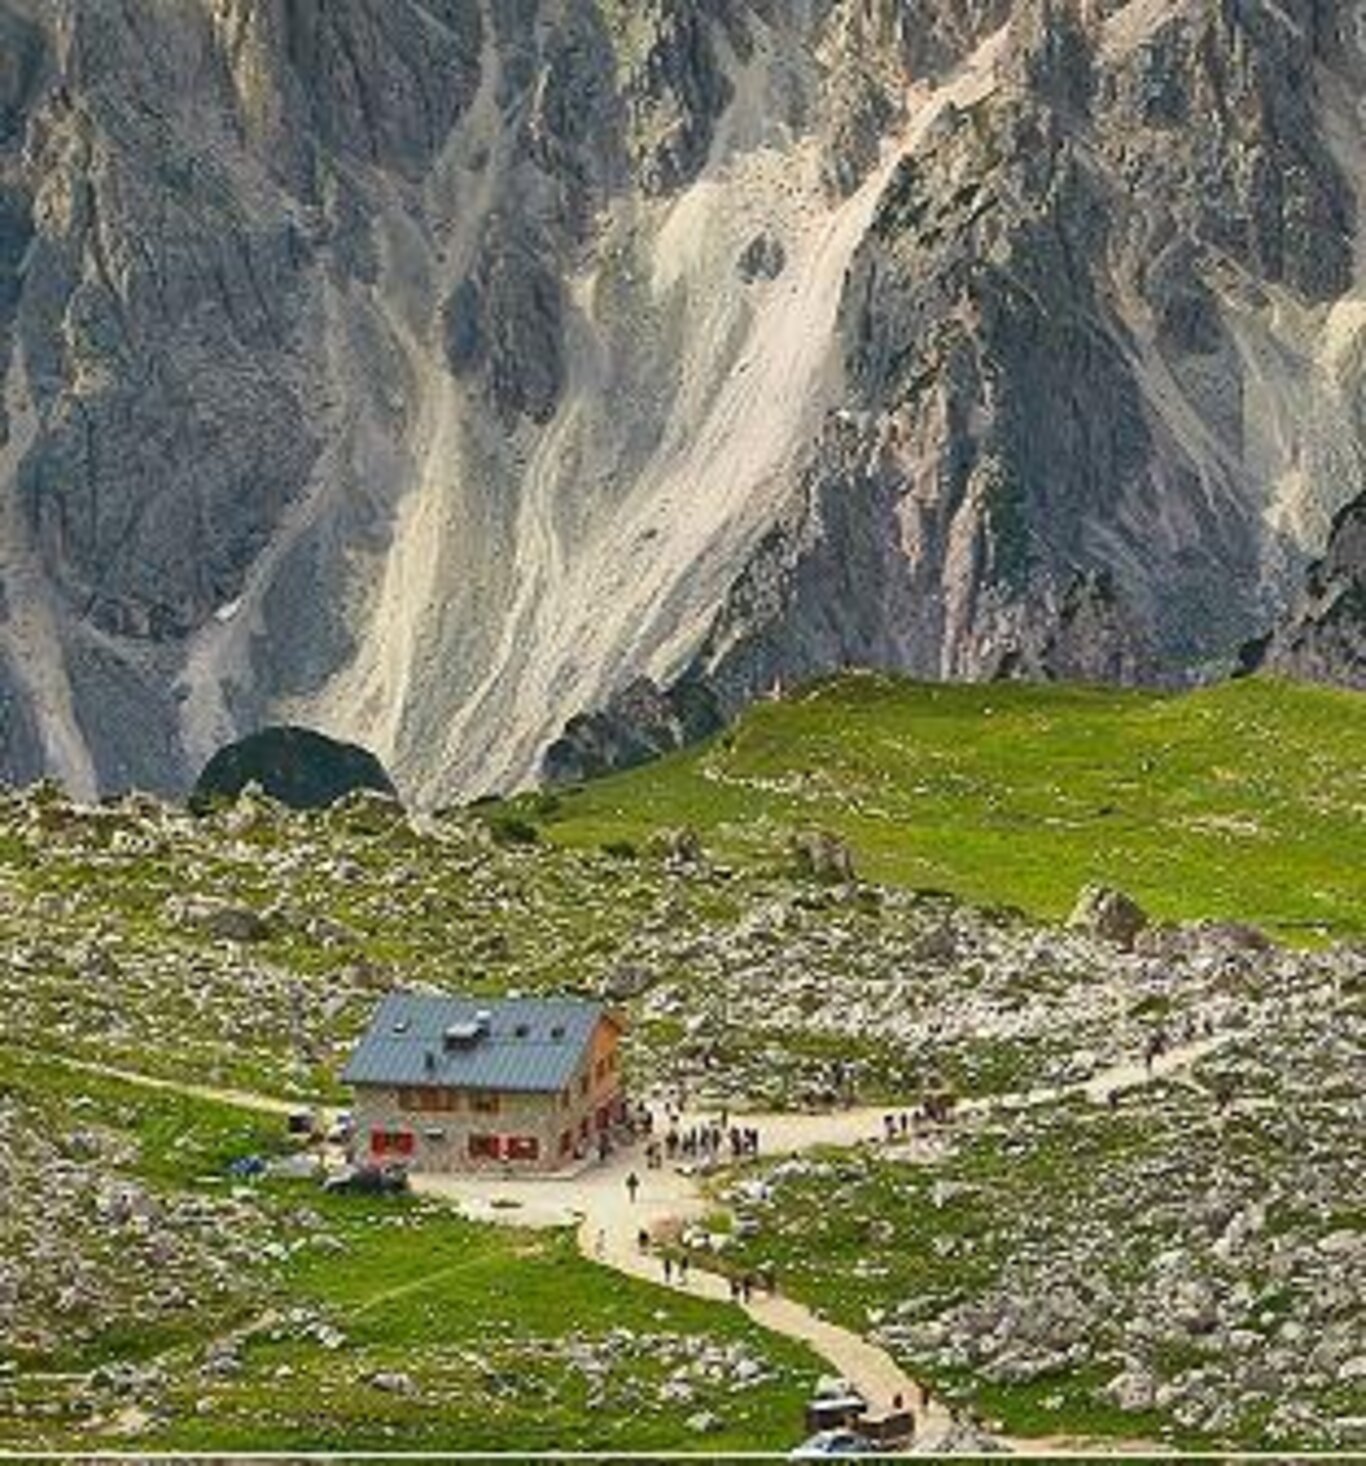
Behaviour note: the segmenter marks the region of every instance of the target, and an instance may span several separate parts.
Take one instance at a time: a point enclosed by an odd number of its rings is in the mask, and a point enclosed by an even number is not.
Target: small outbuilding
[[[476,999],[425,993],[395,992],[386,996],[343,1072],[342,1079],[354,1089],[353,1143],[358,1164],[401,1162],[417,1172],[461,1172],[511,1168],[527,1172],[560,1170],[602,1152],[626,1117],[619,1049],[624,1020],[600,1002],[567,997]]]

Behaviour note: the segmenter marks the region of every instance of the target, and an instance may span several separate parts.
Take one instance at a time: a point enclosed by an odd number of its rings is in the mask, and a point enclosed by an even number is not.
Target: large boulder
[[[789,847],[798,872],[821,881],[834,882],[851,882],[856,878],[852,853],[841,837],[829,831],[818,829],[799,832],[793,835]]]
[[[396,800],[397,791],[380,761],[367,750],[300,726],[267,727],[219,750],[200,773],[189,802],[192,811],[204,813],[220,802],[233,801],[251,784],[257,785],[271,798],[291,808],[301,810],[325,808],[358,790],[372,790]]]
[[[1139,933],[1148,925],[1148,916],[1134,900],[1118,889],[1096,883],[1088,883],[1081,891],[1068,921],[1069,927],[1129,948]]]

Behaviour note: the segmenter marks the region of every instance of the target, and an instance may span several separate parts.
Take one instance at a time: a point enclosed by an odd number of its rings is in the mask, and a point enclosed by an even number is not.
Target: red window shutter
[[[411,1155],[414,1150],[414,1134],[410,1131],[400,1131],[393,1134],[393,1147],[399,1155]]]
[[[378,1155],[386,1153],[388,1148],[388,1132],[381,1127],[374,1127],[371,1132],[370,1143],[371,1152]]]

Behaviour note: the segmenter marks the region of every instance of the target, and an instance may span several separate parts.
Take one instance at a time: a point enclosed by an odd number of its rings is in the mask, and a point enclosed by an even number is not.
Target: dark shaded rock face
[[[52,772],[86,795],[141,784],[183,794],[190,772],[241,731],[294,718],[337,729],[376,752],[415,798],[432,803],[526,782],[576,715],[550,763],[574,773],[664,746],[690,726],[668,689],[703,689],[725,715],[766,687],[860,662],[929,677],[1180,681],[1228,655],[1291,604],[1338,508],[1366,489],[1366,322],[1355,264],[1366,169],[1366,58],[1349,0],[1100,0],[858,0],[126,0],[61,6],[0,0],[0,671],[6,704],[0,778]],[[607,705],[645,677],[667,704]]]
[[[576,717],[550,746],[544,758],[544,776],[552,783],[576,782],[617,769],[632,767],[710,735],[722,726],[715,697],[706,686],[683,681],[664,694],[647,678],[641,678],[611,698],[602,711]]]
[[[233,801],[249,784],[258,784],[267,795],[293,809],[324,809],[357,790],[370,790],[396,798],[394,786],[377,758],[366,750],[305,728],[284,726],[264,729],[218,751],[200,773],[190,798],[191,808],[203,813],[221,801]]]
[[[1260,670],[1366,690],[1366,494],[1346,505],[1335,518],[1324,555],[1310,567],[1301,597],[1289,615],[1269,634],[1244,648],[1241,671]]]
[[[761,234],[755,236],[742,252],[737,262],[737,268],[742,280],[749,283],[759,280],[774,280],[781,274],[786,260],[784,248],[780,240],[768,234]]]

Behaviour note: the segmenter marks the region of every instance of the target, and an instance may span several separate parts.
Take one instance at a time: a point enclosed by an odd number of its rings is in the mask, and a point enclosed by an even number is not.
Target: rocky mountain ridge
[[[0,774],[15,781],[53,772],[81,794],[138,786],[179,793],[217,745],[266,722],[306,723],[372,748],[420,804],[528,781],[565,724],[645,685],[699,687],[723,716],[775,683],[863,662],[932,677],[1044,676],[1178,681],[1230,654],[1286,610],[1340,507],[1366,488],[1358,194],[1366,178],[1360,7],[1349,0],[1137,0],[815,4],[802,0],[416,0],[246,4],[241,0],[0,0]]]

